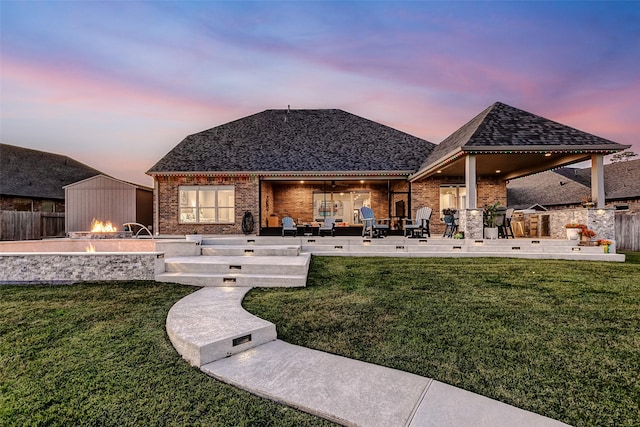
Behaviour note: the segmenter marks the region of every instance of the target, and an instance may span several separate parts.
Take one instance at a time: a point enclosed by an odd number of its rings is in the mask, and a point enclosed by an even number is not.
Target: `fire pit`
[[[113,239],[132,238],[132,232],[128,231],[103,232],[81,231],[77,231],[75,232],[69,232],[69,237],[72,239]]]
[[[94,218],[91,225],[91,231],[77,231],[69,232],[69,237],[73,239],[113,239],[132,238],[132,231],[118,231],[116,227],[108,221],[106,222],[99,221]]]

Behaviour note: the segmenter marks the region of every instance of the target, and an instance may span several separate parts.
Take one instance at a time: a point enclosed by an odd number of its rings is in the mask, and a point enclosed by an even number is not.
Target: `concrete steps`
[[[246,312],[241,306],[241,302],[249,288],[203,288],[177,302],[169,311],[166,322],[166,329],[171,342],[181,356],[193,366],[199,367],[203,365],[250,349],[276,339],[277,335],[275,325]]]
[[[244,256],[248,255],[255,256],[299,256],[301,249],[300,245],[256,245],[242,244],[234,245],[228,244],[226,245],[205,245],[201,246],[201,254],[205,256]]]
[[[311,255],[300,253],[300,246],[254,246],[255,252],[247,253],[244,245],[236,247],[229,245],[216,248],[206,246],[202,247],[202,253],[215,253],[219,255],[207,255],[165,258],[165,272],[156,275],[157,281],[207,287],[305,287]],[[238,253],[246,253],[248,255],[234,255]],[[254,255],[260,252],[264,255]]]

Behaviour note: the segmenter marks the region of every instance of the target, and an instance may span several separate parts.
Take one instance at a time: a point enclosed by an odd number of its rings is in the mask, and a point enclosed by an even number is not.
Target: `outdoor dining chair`
[[[452,238],[454,234],[458,229],[458,226],[455,215],[454,213],[447,213],[449,214],[445,214],[443,219],[445,224],[445,229],[443,234],[443,238],[444,237]]]
[[[407,222],[404,227],[405,231],[405,238],[411,233],[411,237],[424,237],[425,232],[429,238],[430,236],[430,220],[432,213],[432,209],[428,207],[423,207],[417,210],[415,220],[407,219]]]
[[[368,236],[372,238],[379,237],[383,237],[387,235],[390,228],[388,224],[380,224],[376,222],[373,211],[370,207],[364,206],[360,208],[360,213],[361,219],[363,223],[363,230],[362,237]]]
[[[287,233],[291,233],[294,238],[297,234],[297,228],[293,220],[293,218],[289,217],[284,217],[282,220],[282,237],[285,237]]]
[[[330,236],[335,236],[335,218],[330,217],[326,217],[325,219],[324,217],[324,223],[323,225],[319,227],[319,229],[318,233],[321,237],[325,235],[325,233],[329,233],[332,235]]]
[[[502,223],[498,225],[499,229],[499,235],[504,238],[515,238],[512,227],[511,222],[513,215],[515,209],[510,208],[505,211]]]

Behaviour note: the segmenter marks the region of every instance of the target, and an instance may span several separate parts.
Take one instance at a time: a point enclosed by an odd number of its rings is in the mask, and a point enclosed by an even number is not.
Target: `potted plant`
[[[582,199],[582,206],[588,208],[593,208],[595,205],[590,196],[584,196]]]
[[[569,223],[565,225],[567,235],[567,239],[572,240],[579,240],[583,229],[586,229],[586,226],[584,224],[574,223]]]
[[[602,246],[603,248],[604,253],[610,253],[610,248],[613,243],[611,240],[603,239],[601,239],[597,241],[598,246]]]
[[[596,235],[595,231],[592,230],[585,227],[585,228],[582,229],[581,237],[582,241],[589,242],[591,242],[591,239],[596,236]]]
[[[198,232],[196,228],[194,228],[191,234],[188,234],[185,236],[187,241],[194,242],[197,244],[195,245],[200,245],[203,237],[202,234],[198,234]]]
[[[485,239],[498,239],[497,213],[498,209],[500,205],[499,201],[492,204],[484,206],[484,218],[485,224],[484,235]]]

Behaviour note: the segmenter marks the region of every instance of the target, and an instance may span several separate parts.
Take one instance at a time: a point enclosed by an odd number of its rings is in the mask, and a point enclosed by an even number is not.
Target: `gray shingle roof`
[[[550,149],[569,150],[573,147],[592,147],[609,146],[616,151],[627,147],[611,141],[576,129],[519,109],[502,103],[496,102],[475,117],[439,144],[432,152],[423,164],[421,169],[428,167],[446,155],[460,148],[466,151],[471,151],[475,148],[486,147],[522,149],[542,146]]]
[[[427,141],[389,127],[337,109],[321,110],[268,110],[188,136],[150,169],[149,174],[168,172],[273,172],[388,171],[415,171],[435,145]]]
[[[101,172],[66,156],[5,144],[0,144],[0,194],[13,196],[58,199],[65,200],[63,186],[100,174]]]
[[[535,203],[545,206],[576,204],[582,202],[582,197],[591,195],[591,168],[587,167],[582,169],[564,168],[552,171],[548,171],[535,175],[511,181],[507,188],[507,198],[509,206],[519,208],[529,206]],[[640,199],[640,160],[634,160],[623,162],[613,163],[604,165],[605,200],[609,201],[617,200]]]

